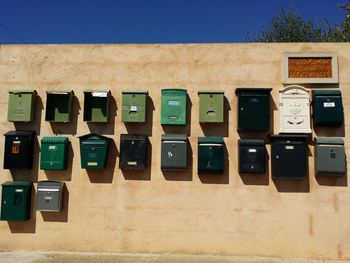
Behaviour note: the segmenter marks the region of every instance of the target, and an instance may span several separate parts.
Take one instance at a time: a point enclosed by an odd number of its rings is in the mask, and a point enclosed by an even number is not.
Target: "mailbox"
[[[340,127],[343,123],[343,107],[342,102],[341,91],[337,90],[312,90],[313,98],[313,122],[315,126],[335,126]]]
[[[187,94],[186,90],[180,89],[162,89],[161,108],[161,124],[170,125],[186,125],[186,106]]]
[[[4,160],[3,169],[32,169],[33,165],[33,155],[34,147],[35,131],[11,131],[4,134],[5,138],[4,156]]]
[[[161,141],[161,170],[185,170],[187,167],[187,134],[163,134]]]
[[[223,137],[198,137],[198,172],[207,172],[224,173],[224,141]]]
[[[72,105],[72,99],[74,95],[74,91],[47,91],[46,111],[45,116],[45,120],[51,122],[63,122],[65,123],[70,121],[71,119]]]
[[[87,134],[79,137],[80,141],[81,161],[81,167],[87,169],[102,169],[106,167],[107,158],[110,140],[110,138],[98,134],[90,133],[92,134]]]
[[[54,212],[58,212],[62,210],[63,198],[63,192],[64,184],[63,182],[55,181],[39,181],[38,183],[37,194],[37,208],[36,206],[37,211]]]
[[[307,162],[307,142],[306,144],[307,135],[300,135],[270,135],[271,143],[271,153],[272,175],[273,178],[300,179],[304,179],[307,175],[307,171],[308,167]]]
[[[264,140],[258,139],[239,139],[239,173],[252,173],[261,174],[265,173],[266,169],[266,155],[265,144]]]
[[[2,184],[2,191],[1,214],[1,220],[16,221],[22,221],[30,219],[31,202],[32,182],[20,181],[14,182],[7,182]]]
[[[235,92],[238,98],[238,125],[237,129],[242,131],[246,130],[250,130],[265,131],[270,129],[270,96],[271,88],[237,88]]]
[[[198,93],[200,101],[199,110],[199,121],[202,123],[223,123],[224,121],[224,91],[199,91]]]
[[[146,107],[148,92],[146,91],[123,91],[122,94],[122,121],[125,122],[131,122],[142,123],[146,122]]]
[[[121,134],[120,145],[120,168],[127,170],[143,170],[146,168],[147,156],[147,139],[148,141],[147,135],[139,134],[141,135]]]
[[[108,122],[108,118],[109,104],[111,94],[110,91],[84,91],[84,111],[83,120],[89,122]]]
[[[331,137],[319,137],[315,139],[315,166],[316,174],[319,175],[325,174],[326,175],[344,175],[346,171],[346,159],[344,146],[344,142],[343,138]]]
[[[67,167],[67,161],[68,141],[68,137],[43,137],[41,140],[41,150],[40,165],[40,169],[45,170],[65,170]]]
[[[311,133],[310,116],[310,95],[309,90],[301,86],[295,85],[291,85],[279,91],[279,121],[280,133]]]
[[[30,122],[34,121],[35,113],[37,92],[35,90],[33,91],[9,91],[8,112],[8,121],[13,122]]]

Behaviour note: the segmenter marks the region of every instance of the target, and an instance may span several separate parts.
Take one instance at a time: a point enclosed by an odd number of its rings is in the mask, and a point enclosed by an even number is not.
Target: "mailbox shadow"
[[[41,214],[45,222],[68,222],[68,218],[69,198],[69,192],[67,187],[65,183],[64,185],[63,190],[62,210],[59,212],[46,212],[42,211]]]
[[[345,129],[343,124],[342,126],[338,127],[320,127],[314,126],[314,131],[316,136],[319,137],[345,137]]]

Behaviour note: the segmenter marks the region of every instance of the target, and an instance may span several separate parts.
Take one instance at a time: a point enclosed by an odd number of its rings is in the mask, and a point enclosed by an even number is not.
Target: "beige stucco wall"
[[[35,181],[48,179],[65,180],[67,187],[64,212],[56,214],[33,212],[29,222],[0,222],[0,250],[44,250],[138,252],[276,256],[318,258],[350,259],[350,193],[347,176],[337,179],[315,179],[313,168],[313,146],[309,144],[309,179],[295,182],[274,182],[270,175],[240,176],[237,170],[237,141],[240,135],[236,132],[236,98],[234,91],[236,87],[273,87],[274,132],[278,133],[278,89],[282,88],[282,52],[336,52],[339,60],[339,77],[345,111],[345,126],[341,128],[319,129],[317,135],[344,136],[349,132],[350,90],[350,44],[288,44],[221,44],[163,45],[0,45],[0,106],[3,113],[0,117],[1,134],[14,129],[35,129],[39,135],[38,140],[42,137],[57,134],[69,136],[72,146],[68,170],[61,172],[46,172],[38,169],[38,144],[35,151],[35,168],[31,171],[1,171],[0,183],[15,179],[29,179]],[[150,135],[152,166],[145,172],[122,172],[118,167],[118,154],[120,133],[134,133],[146,132]],[[188,132],[193,159],[186,172],[162,173],[160,169],[160,137],[165,132]],[[111,149],[108,167],[104,172],[88,173],[80,167],[80,154],[77,136],[85,134],[91,131],[104,134],[113,138],[116,146]],[[225,175],[197,176],[197,137],[204,135],[224,135],[228,157]],[[160,90],[167,87],[178,87],[187,89],[190,101],[190,123],[185,127],[163,128],[160,124]],[[9,89],[37,89],[39,97],[36,122],[32,124],[15,124],[7,122],[6,117],[8,94]],[[114,98],[111,109],[113,120],[107,125],[88,124],[82,121],[83,89],[110,89]],[[51,125],[44,121],[45,91],[54,89],[74,90],[76,95],[73,123]],[[198,109],[199,103],[197,91],[201,89],[224,89],[227,100],[226,122],[222,125],[200,126],[198,120]],[[151,98],[147,125],[125,125],[121,121],[121,92],[125,89],[147,89]],[[347,155],[349,156],[349,139],[345,138]],[[3,153],[4,138],[0,142],[0,153]],[[0,168],[3,161],[0,157]]]

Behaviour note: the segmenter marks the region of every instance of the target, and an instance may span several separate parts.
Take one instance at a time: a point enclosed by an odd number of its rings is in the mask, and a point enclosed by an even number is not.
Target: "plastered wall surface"
[[[287,44],[209,44],[174,45],[0,45],[0,124],[1,134],[14,129],[36,130],[38,136],[35,148],[34,169],[26,171],[1,170],[0,182],[16,180],[31,180],[35,183],[45,179],[61,180],[66,183],[64,210],[59,213],[36,212],[33,197],[32,220],[23,222],[0,221],[0,250],[106,251],[121,252],[171,253],[278,256],[306,258],[350,259],[350,194],[347,175],[339,178],[315,178],[313,161],[314,147],[309,143],[309,179],[296,181],[272,180],[270,164],[267,175],[243,175],[238,173],[238,146],[236,141],[240,138],[267,138],[267,133],[237,133],[237,101],[234,93],[235,87],[271,87],[273,132],[278,134],[278,89],[285,87],[282,83],[282,52],[336,52],[338,56],[339,72],[339,85],[306,85],[310,88],[338,88],[342,91],[346,125],[340,128],[321,128],[313,131],[313,136],[345,136],[346,156],[350,156],[348,133],[350,117],[350,44]],[[149,167],[145,172],[126,172],[118,169],[120,133],[145,133],[150,136]],[[107,170],[91,172],[80,168],[79,136],[91,132],[101,133],[114,139],[114,145],[110,148]],[[226,149],[225,173],[221,175],[197,175],[197,137],[205,135],[225,136]],[[161,134],[166,133],[187,133],[189,137],[189,168],[184,172],[161,172],[160,167],[160,148]],[[160,122],[160,102],[161,88],[187,88],[188,96],[188,124],[184,127],[161,127]],[[56,135],[69,136],[71,144],[67,171],[39,171],[39,141],[44,136]],[[6,121],[8,89],[35,89],[38,93],[36,120],[33,124],[14,124]],[[111,121],[107,124],[96,124],[83,122],[83,93],[84,89],[111,90],[113,98],[110,109]],[[74,90],[75,94],[72,123],[67,124],[51,124],[45,121],[46,90]],[[197,92],[202,89],[225,90],[225,123],[220,125],[200,125],[198,121],[199,100]],[[126,125],[121,122],[121,90],[149,90],[147,124]],[[4,137],[0,141],[0,168],[3,164]],[[270,154],[270,144],[267,149]]]

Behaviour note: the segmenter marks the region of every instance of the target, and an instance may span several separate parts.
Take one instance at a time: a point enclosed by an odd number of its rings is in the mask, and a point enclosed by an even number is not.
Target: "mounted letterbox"
[[[148,92],[146,91],[126,91],[122,92],[122,121],[125,122],[133,122],[142,123],[146,122],[146,107]]]
[[[62,170],[66,169],[67,165],[68,137],[43,137],[41,141],[41,150],[40,165],[40,169],[45,170]]]
[[[237,88],[235,92],[238,98],[238,125],[237,130],[252,130],[265,131],[270,129],[270,96],[271,88]]]
[[[223,123],[224,121],[224,91],[199,91],[198,93],[200,101],[199,110],[199,121],[202,123]]]
[[[279,123],[280,133],[311,133],[310,116],[310,95],[309,90],[301,86],[295,85],[291,85],[279,91]]]
[[[224,173],[224,141],[223,137],[198,137],[198,172],[207,172]]]
[[[266,161],[266,155],[265,144],[264,140],[256,139],[239,139],[239,173],[254,173],[261,174],[265,173]]]
[[[330,175],[343,175],[346,171],[346,159],[344,145],[344,141],[342,138],[332,137],[319,137],[315,139],[316,146],[315,149],[315,169],[317,175],[323,174]]]
[[[90,169],[101,169],[105,168],[107,160],[108,150],[109,148],[110,138],[96,134],[93,133],[78,137],[80,140],[81,162],[81,168]]]
[[[127,170],[143,170],[146,168],[147,152],[147,135],[141,135],[121,134],[120,145],[120,168]]]
[[[170,125],[186,125],[186,106],[187,94],[186,90],[180,89],[162,89],[161,108],[161,124]]]
[[[35,90],[33,91],[9,91],[8,112],[8,121],[13,122],[30,122],[34,121],[35,113],[37,92]]]
[[[343,107],[342,102],[341,91],[337,90],[312,90],[313,98],[313,122],[315,126],[341,126],[343,123]]]
[[[111,95],[110,91],[84,91],[84,113],[83,120],[89,122],[108,122],[108,114],[110,97]]]
[[[4,134],[5,138],[4,156],[4,160],[3,169],[32,169],[33,165],[33,157],[34,145],[35,131],[11,131]]]
[[[74,91],[47,91],[46,112],[45,116],[45,120],[51,122],[63,122],[65,123],[70,121],[71,119],[72,105],[72,99],[74,95]]]
[[[161,144],[161,170],[185,170],[187,167],[187,134],[163,134]]]
[[[16,221],[22,221],[30,219],[31,202],[32,182],[20,181],[13,182],[7,182],[2,184],[2,192],[1,215],[1,220]]]
[[[58,212],[62,210],[63,198],[63,190],[64,184],[63,182],[55,181],[40,181],[39,183],[38,181],[37,198],[37,208],[36,206],[37,211],[54,212]]]
[[[308,167],[307,162],[307,142],[306,144],[307,135],[270,135],[271,143],[271,153],[272,175],[273,178],[300,179],[304,179],[307,175],[307,171]]]

